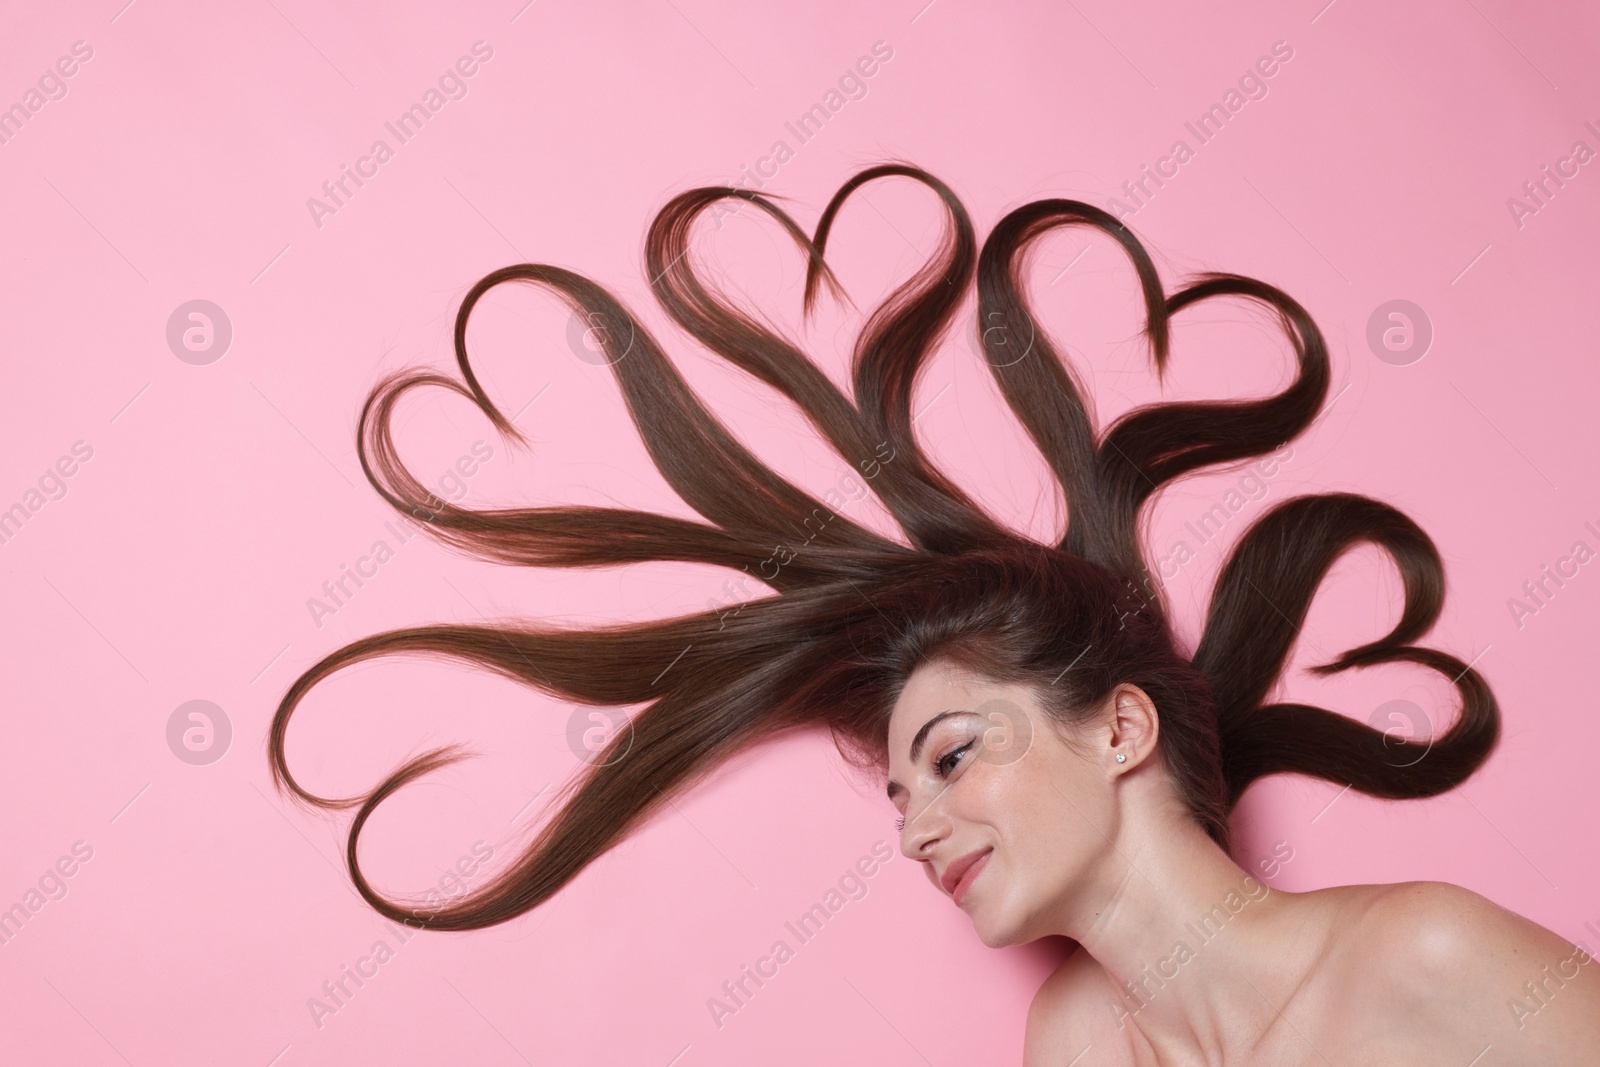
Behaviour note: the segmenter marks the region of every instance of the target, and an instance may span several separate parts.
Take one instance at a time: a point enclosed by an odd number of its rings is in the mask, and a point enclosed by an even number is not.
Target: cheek
[[[1026,848],[1032,843],[1058,836],[1061,822],[1073,815],[1074,806],[1084,803],[1067,769],[1047,760],[1025,758],[1013,764],[989,768],[983,784],[983,801],[996,828],[1016,846]]]
[[[1084,767],[1040,760],[1035,766],[1006,768],[1014,772],[1006,776],[1005,797],[995,799],[1003,814],[996,817],[995,828],[1007,851],[1009,874],[1023,896],[1050,895],[1082,876],[1085,867],[1107,848],[1107,839],[1112,836],[1107,805],[1110,795],[1085,776]]]

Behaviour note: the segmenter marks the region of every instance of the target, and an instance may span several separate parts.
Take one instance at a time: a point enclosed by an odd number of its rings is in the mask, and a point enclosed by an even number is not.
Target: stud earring
[[[1127,758],[1126,754],[1122,753],[1116,753],[1116,761],[1119,763],[1125,762]]]

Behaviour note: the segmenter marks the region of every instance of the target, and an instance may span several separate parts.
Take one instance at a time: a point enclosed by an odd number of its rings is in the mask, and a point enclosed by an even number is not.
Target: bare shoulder
[[[1446,1034],[1462,1045],[1468,1059],[1493,1045],[1497,1064],[1537,1063],[1545,1067],[1579,1063],[1580,1050],[1600,1048],[1600,968],[1586,951],[1540,925],[1471,890],[1445,882],[1415,881],[1387,885],[1351,887],[1348,936],[1340,938],[1342,960],[1332,967],[1348,986],[1360,983],[1369,1006],[1416,1032]]]
[[[1522,967],[1532,960],[1537,971],[1547,959],[1553,961],[1584,953],[1559,935],[1467,888],[1444,882],[1416,881],[1360,888],[1372,890],[1358,919],[1370,945],[1384,950],[1387,962],[1402,963],[1432,977],[1445,978],[1495,973],[1510,965]]]
[[[1119,1023],[1117,994],[1102,967],[1079,945],[1037,990],[1028,1012],[1024,1045],[1024,1067],[1102,1067],[1130,1063],[1127,1033]]]

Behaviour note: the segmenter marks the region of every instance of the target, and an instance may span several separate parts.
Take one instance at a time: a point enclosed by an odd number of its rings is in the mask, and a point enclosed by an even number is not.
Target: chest
[[[1348,982],[1337,962],[1310,974],[1288,1003],[1272,1005],[1255,992],[1256,1010],[1238,1017],[1229,1047],[1246,1051],[1228,1055],[1226,1067],[1419,1067],[1438,1061],[1438,1043],[1409,1023],[1399,997],[1385,994],[1393,991],[1386,981]],[[1087,995],[1076,998],[1070,1010],[1072,1033],[1081,1035],[1059,1064],[1041,1064],[1037,1067],[1186,1067],[1208,1067],[1207,1060],[1163,1058],[1136,1020],[1117,1010],[1109,979],[1101,990],[1096,982]],[[1251,987],[1241,977],[1240,983],[1248,991]]]

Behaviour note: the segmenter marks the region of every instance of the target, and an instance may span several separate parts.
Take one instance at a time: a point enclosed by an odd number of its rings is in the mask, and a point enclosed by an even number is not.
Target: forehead
[[[928,719],[945,710],[974,710],[979,704],[1013,687],[1000,685],[947,661],[926,661],[914,671],[903,688],[891,712],[888,736],[891,764],[903,757],[910,739]]]

